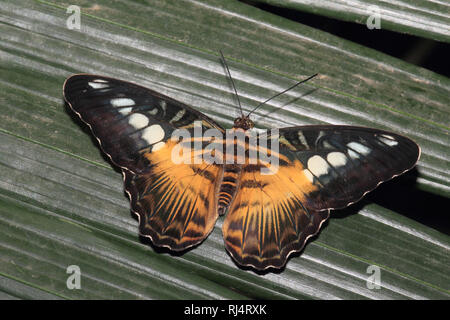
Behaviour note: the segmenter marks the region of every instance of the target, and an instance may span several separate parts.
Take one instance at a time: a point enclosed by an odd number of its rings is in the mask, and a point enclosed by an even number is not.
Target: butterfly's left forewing
[[[70,107],[90,128],[105,153],[111,158],[112,162],[121,168],[124,176],[126,192],[130,195],[132,211],[138,215],[140,223],[140,233],[144,236],[150,237],[155,245],[168,247],[174,250],[183,250],[202,241],[212,230],[217,218],[217,185],[222,173],[222,167],[214,164],[195,163],[194,157],[202,155],[192,153],[188,160],[176,164],[172,160],[174,148],[190,150],[193,144],[189,139],[171,140],[172,134],[176,129],[185,129],[192,134],[194,121],[199,121],[203,130],[215,128],[220,132],[224,131],[219,125],[199,112],[177,101],[141,86],[111,78],[93,75],[81,74],[68,78],[64,85],[64,96]]]
[[[102,76],[83,74],[70,76],[66,81],[63,88],[64,97],[73,111],[89,126],[92,132],[99,142],[102,149],[111,159],[118,166],[135,173],[146,169],[146,166],[139,162],[143,151],[162,146],[159,142],[163,142],[170,138],[174,130],[184,128],[191,130],[194,121],[201,121],[203,129],[215,128],[222,132],[225,131],[211,119],[186,105],[154,91],[132,83]]]

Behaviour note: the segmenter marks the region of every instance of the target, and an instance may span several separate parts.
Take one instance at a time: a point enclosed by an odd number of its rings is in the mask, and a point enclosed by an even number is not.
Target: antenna
[[[318,75],[318,73],[315,74],[299,82],[285,90],[273,96],[256,106],[247,116],[248,117],[249,117],[251,113],[252,113],[261,106],[263,105],[274,98],[292,89],[301,84],[310,80]]]
[[[243,113],[240,101],[239,96],[236,89],[234,82],[225,59],[223,54],[221,50],[219,50],[223,63],[226,69],[232,84],[238,103],[241,114],[243,117]]]

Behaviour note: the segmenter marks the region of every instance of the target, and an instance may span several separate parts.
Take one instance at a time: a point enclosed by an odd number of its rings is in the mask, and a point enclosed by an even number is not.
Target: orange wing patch
[[[281,155],[284,160],[276,173],[269,175],[263,175],[260,170],[264,165],[260,162],[256,165],[244,164],[240,180],[240,187],[233,202],[230,207],[223,225],[223,234],[226,247],[235,260],[244,265],[249,265],[261,270],[270,267],[281,268],[285,263],[290,253],[301,250],[309,237],[317,233],[321,225],[328,217],[328,211],[316,212],[307,210],[303,204],[308,193],[315,191],[317,187],[313,185],[304,172],[301,163],[297,160],[292,161]]]
[[[125,183],[127,192],[130,196],[133,210],[139,217],[139,227],[141,235],[150,237],[154,245],[168,247],[173,250],[183,250],[199,243],[211,232],[218,216],[217,211],[217,199],[216,195],[223,167],[203,162],[194,165],[194,153],[191,157],[191,164],[176,164],[172,162],[172,151],[177,143],[169,140],[163,146],[159,146],[156,151],[143,153],[143,157],[148,160],[150,168],[147,172],[136,175],[125,172]]]

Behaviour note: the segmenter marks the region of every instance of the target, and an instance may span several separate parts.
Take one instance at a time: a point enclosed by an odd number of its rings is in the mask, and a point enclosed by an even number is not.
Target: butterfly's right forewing
[[[343,208],[359,200],[368,192],[374,189],[381,183],[401,174],[415,166],[420,156],[420,148],[415,142],[408,138],[391,132],[371,128],[351,126],[319,125],[279,129],[281,152],[291,159],[298,159],[303,165],[305,174],[311,183],[317,187],[315,191],[308,193],[304,206],[313,210],[321,210]]]

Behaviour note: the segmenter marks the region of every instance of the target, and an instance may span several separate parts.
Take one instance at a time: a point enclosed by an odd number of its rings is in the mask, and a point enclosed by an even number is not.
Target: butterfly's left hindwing
[[[171,160],[171,153],[176,143],[169,141],[157,152],[143,154],[151,166],[145,172],[137,175],[124,171],[125,188],[130,197],[132,208],[140,217],[139,221],[141,234],[150,237],[153,243],[159,246],[164,246],[177,251],[185,249],[201,242],[212,230],[218,216],[216,197],[222,173],[222,167],[214,164],[208,164],[204,162],[196,164],[192,157],[191,164],[174,164]]]
[[[219,125],[202,114],[183,104],[146,88],[127,82],[101,76],[80,74],[68,78],[64,85],[64,97],[71,108],[90,128],[103,150],[115,164],[122,168],[125,181],[125,190],[130,196],[132,211],[138,215],[140,223],[140,233],[144,236],[150,237],[155,245],[168,247],[174,250],[182,250],[199,243],[211,232],[218,216],[216,193],[222,170],[221,166],[183,163],[176,164],[172,163],[172,152],[179,144],[170,138],[174,130],[181,129],[192,131],[194,121],[200,121],[203,130],[214,128],[224,131]],[[184,141],[184,148],[190,148],[191,143]],[[194,163],[192,156],[190,163]]]

